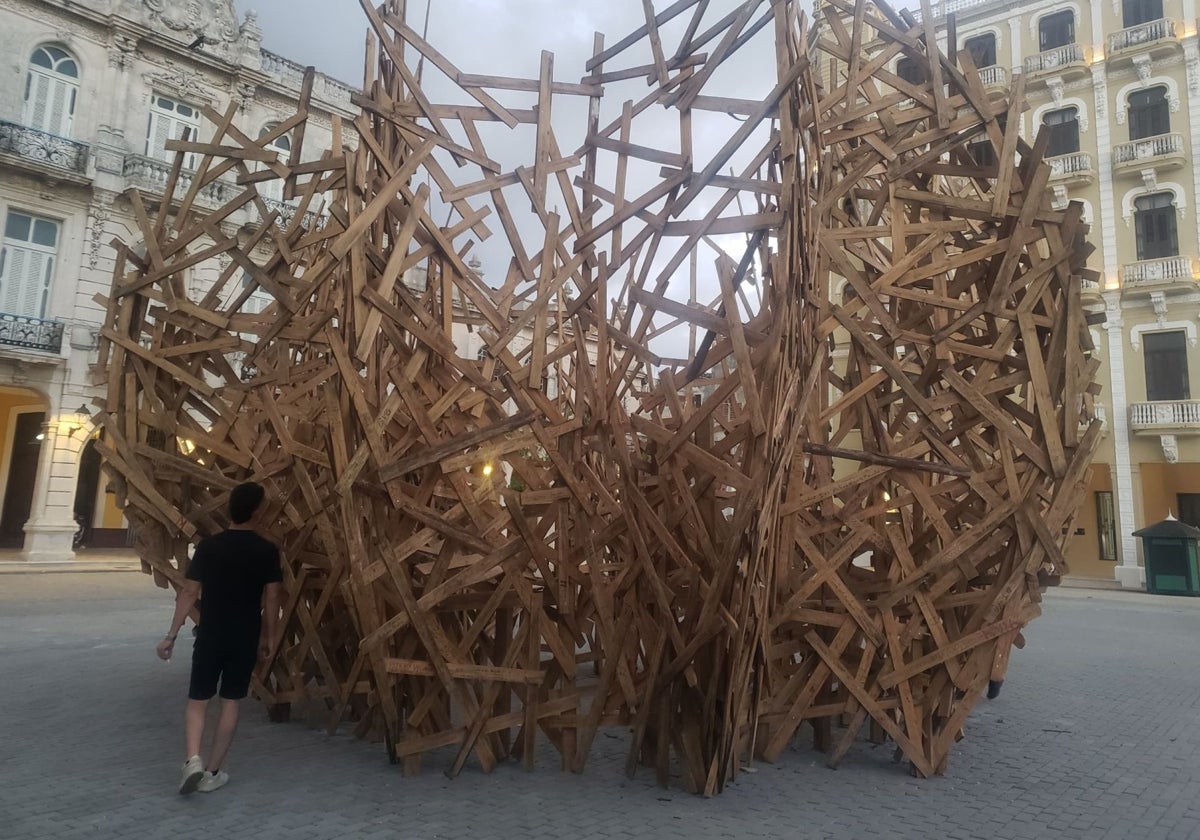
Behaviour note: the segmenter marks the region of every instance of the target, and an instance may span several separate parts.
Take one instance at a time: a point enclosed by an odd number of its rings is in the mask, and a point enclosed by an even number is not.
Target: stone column
[[[1108,319],[1105,327],[1108,333],[1107,363],[1110,374],[1111,401],[1113,410],[1110,425],[1115,454],[1113,466],[1119,564],[1114,571],[1123,588],[1143,589],[1145,581],[1144,567],[1139,566],[1137,540],[1131,535],[1136,528],[1136,502],[1130,453],[1129,407],[1125,387],[1124,328],[1119,289],[1104,292]]]
[[[1184,52],[1186,65],[1187,95],[1191,149],[1200,149],[1200,47],[1197,36],[1193,34],[1184,41]],[[1200,166],[1192,165],[1194,196],[1194,205],[1200,208]],[[1200,239],[1200,211],[1195,212],[1198,239],[1193,241],[1193,248]],[[1187,253],[1193,249],[1181,248],[1182,253]]]
[[[82,431],[71,432],[74,421],[73,409],[64,409],[62,402],[62,389],[60,385],[51,391],[38,467],[33,491],[30,518],[24,525],[25,541],[22,558],[31,562],[70,562],[73,558],[72,541],[77,527],[73,519],[74,481]]]

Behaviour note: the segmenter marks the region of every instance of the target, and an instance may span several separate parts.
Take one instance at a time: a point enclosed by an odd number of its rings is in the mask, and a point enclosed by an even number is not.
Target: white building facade
[[[67,560],[75,547],[117,547],[128,543],[125,525],[100,474],[89,415],[97,395],[96,347],[104,309],[96,297],[108,294],[114,263],[110,240],[139,241],[127,191],[139,189],[148,205],[160,204],[174,155],[164,150],[165,143],[186,133],[206,140],[205,106],[222,113],[233,103],[239,109],[234,121],[243,131],[263,134],[294,114],[304,68],[262,48],[262,34],[252,13],[239,21],[229,0],[0,0],[0,50],[10,58],[0,69],[0,397],[0,545],[32,560]],[[350,86],[317,74],[307,144],[315,158],[329,146],[334,117],[353,117]],[[223,234],[238,237],[260,222],[252,208],[222,222]],[[234,195],[233,183],[207,186],[198,201],[214,208]],[[268,206],[287,212],[282,194],[268,199]],[[273,145],[288,152],[290,139],[284,134]]]

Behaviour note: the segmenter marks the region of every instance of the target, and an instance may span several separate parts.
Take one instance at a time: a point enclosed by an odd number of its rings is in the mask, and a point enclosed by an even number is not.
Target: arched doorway
[[[45,425],[47,418],[47,407],[45,399],[34,391],[18,388],[0,387],[0,437],[3,447],[0,454],[0,548],[19,549],[24,546],[25,538],[24,527],[30,516],[40,456],[45,439]]]
[[[130,545],[129,532],[122,513],[116,506],[114,496],[109,490],[102,469],[102,458],[96,444],[98,438],[92,437],[85,443],[80,458],[73,511],[74,518],[79,527],[73,546],[76,550],[86,549],[121,548]]]

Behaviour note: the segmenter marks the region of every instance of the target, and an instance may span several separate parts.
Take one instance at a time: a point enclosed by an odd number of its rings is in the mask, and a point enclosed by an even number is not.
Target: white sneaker
[[[183,766],[179,793],[185,795],[194,792],[205,775],[200,755],[192,755]]]
[[[205,772],[202,779],[198,783],[197,790],[201,792],[212,792],[224,786],[229,780],[229,774],[221,769],[215,773]]]

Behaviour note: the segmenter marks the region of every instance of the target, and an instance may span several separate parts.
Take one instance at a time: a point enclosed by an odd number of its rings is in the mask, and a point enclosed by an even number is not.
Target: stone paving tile
[[[5,575],[0,590],[0,840],[139,838],[369,838],[521,838],[525,839],[704,838],[1063,838],[1200,839],[1200,604],[1184,600],[1136,598],[1108,592],[1051,592],[1043,616],[1028,629],[1029,646],[1015,655],[1001,698],[977,708],[943,778],[916,781],[891,761],[891,749],[860,742],[834,772],[801,741],[776,765],[758,764],[714,800],[656,787],[651,773],[624,778],[624,732],[603,732],[585,774],[561,773],[552,746],[539,744],[535,774],[507,764],[488,776],[471,764],[456,781],[441,774],[454,754],[447,750],[426,760],[424,775],[406,780],[386,759],[380,746],[293,725],[270,725],[258,707],[249,704],[228,766],[233,781],[217,794],[176,795],[187,652],[168,665],[155,660],[152,648],[170,619],[170,599],[139,574]]]

